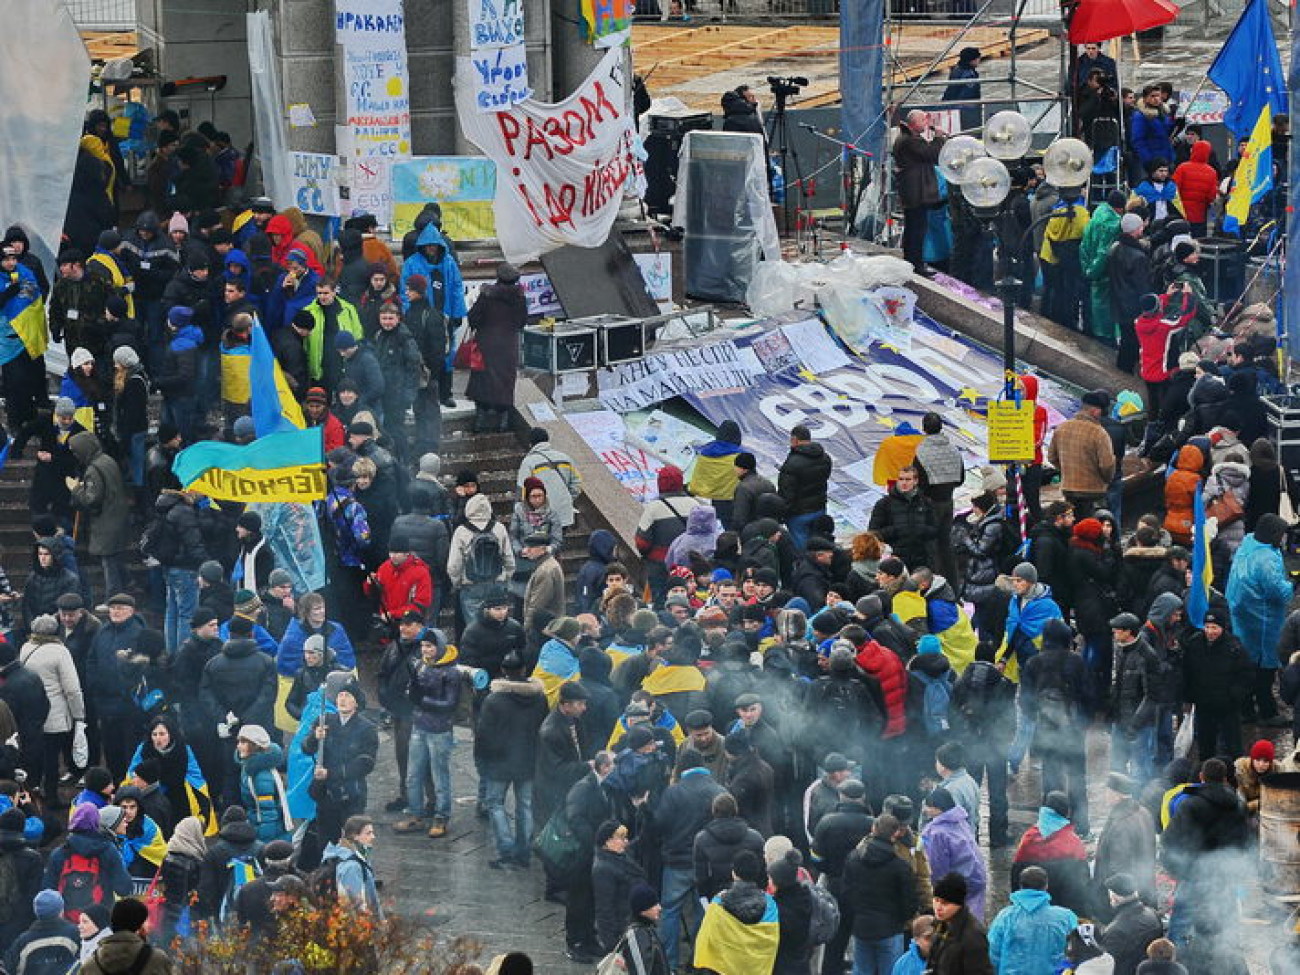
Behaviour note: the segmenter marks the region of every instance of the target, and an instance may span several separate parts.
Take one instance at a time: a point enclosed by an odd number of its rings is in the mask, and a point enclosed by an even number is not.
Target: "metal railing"
[[[84,30],[107,31],[132,31],[136,29],[137,17],[135,0],[64,0],[76,26]]]

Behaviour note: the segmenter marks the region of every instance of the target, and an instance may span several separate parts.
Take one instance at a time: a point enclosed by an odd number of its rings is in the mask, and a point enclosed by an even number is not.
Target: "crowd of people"
[[[1246,726],[1282,730],[1300,693],[1300,621],[1282,551],[1290,521],[1288,484],[1263,429],[1259,359],[1234,343],[1221,365],[1185,351],[1168,377],[1147,378],[1153,409],[1141,451],[1170,465],[1163,511],[1144,512],[1130,532],[1120,516],[1128,431],[1104,390],[1084,394],[1078,413],[1050,431],[1045,408],[1036,411],[1037,458],[1018,478],[1029,534],[1008,513],[1007,481],[991,470],[971,471],[936,413],[888,449],[888,489],[857,533],[827,514],[832,455],[799,425],[780,469],[762,472],[735,423],[724,423],[689,471],[664,466],[629,547],[599,528],[572,583],[557,556],[576,528],[583,487],[578,465],[540,427],[530,431],[509,519],[500,519],[471,469],[442,476],[437,415],[450,390],[451,337],[465,320],[481,354],[467,361],[478,434],[509,430],[524,297],[508,264],[467,310],[453,247],[426,209],[400,267],[368,217],[354,217],[331,246],[265,199],[224,217],[186,202],[192,164],[124,240],[113,226],[98,229],[94,255],[62,251],[50,286],[18,227],[7,232],[1,264],[16,287],[48,290],[49,332],[68,346],[70,371],[52,397],[40,358],[4,367],[12,456],[33,455],[31,570],[20,594],[0,576],[0,951],[5,973],[168,971],[167,944],[241,924],[270,939],[285,912],[326,897],[379,917],[385,911],[369,855],[381,831],[424,837],[434,864],[454,814],[456,726],[472,727],[475,810],[491,837],[490,870],[535,873],[564,911],[565,951],[577,963],[619,954],[627,972],[820,975],[1245,972],[1237,891],[1254,883],[1261,782],[1282,760],[1268,736],[1244,748]],[[254,320],[265,329],[290,389],[328,446],[328,494],[316,504],[328,584],[302,592],[257,512],[184,490],[171,470],[177,451],[200,438],[250,442],[248,360]],[[1204,610],[1190,575],[1193,509],[1202,505],[1217,528]],[[1019,836],[1009,813],[1013,780],[1041,796],[1034,823]],[[995,914],[990,850],[1011,849],[1010,904]],[[379,768],[396,771],[396,794],[373,796],[368,781]],[[1294,971],[1298,946],[1280,939],[1273,971]],[[1089,765],[1089,741],[1108,744],[1105,773]],[[1136,211],[1115,222],[1134,241],[1145,224]],[[1043,505],[1039,492],[1059,471],[1062,498]],[[957,488],[974,483],[974,500],[955,512]]]

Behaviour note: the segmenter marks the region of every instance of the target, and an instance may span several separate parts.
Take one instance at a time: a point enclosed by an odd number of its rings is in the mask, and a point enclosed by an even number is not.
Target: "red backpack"
[[[56,887],[64,899],[66,917],[76,923],[85,908],[103,903],[104,889],[100,882],[100,861],[98,857],[89,857],[69,851],[64,863]]]

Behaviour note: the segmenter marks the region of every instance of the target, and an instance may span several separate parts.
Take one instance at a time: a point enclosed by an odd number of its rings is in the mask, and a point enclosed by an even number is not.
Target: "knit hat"
[[[148,908],[139,900],[133,897],[128,897],[117,901],[113,906],[110,915],[110,926],[113,932],[136,932],[143,928],[148,921]]]
[[[313,634],[304,641],[303,648],[304,655],[311,654],[324,655],[326,648],[324,637],[319,634]]]
[[[1255,742],[1250,749],[1250,758],[1253,760],[1266,760],[1270,762],[1274,762],[1276,753],[1274,744],[1268,740],[1261,739]]]
[[[171,233],[179,230],[189,233],[189,224],[188,220],[183,213],[178,211],[173,214],[168,223],[168,232]]]
[[[68,397],[61,396],[56,401],[53,411],[55,416],[66,417],[71,417],[75,415],[76,411],[76,404]]]
[[[631,728],[623,739],[623,744],[628,748],[635,751],[645,747],[655,741],[654,732],[642,723]]]
[[[35,635],[49,636],[56,635],[59,631],[59,624],[57,619],[53,615],[44,614],[34,618],[31,624],[31,632]]]
[[[1081,402],[1083,405],[1106,410],[1109,408],[1111,400],[1110,394],[1106,390],[1098,389],[1094,389],[1084,394],[1081,398]]]
[[[287,570],[280,568],[276,568],[269,574],[268,581],[268,588],[273,589],[280,586],[288,585],[292,585],[292,578]]]
[[[545,635],[559,639],[564,642],[571,643],[577,639],[581,632],[581,625],[576,618],[568,616],[562,616],[553,620],[544,630]]]
[[[1155,315],[1159,313],[1160,309],[1160,300],[1158,295],[1152,294],[1146,294],[1141,297],[1139,304],[1141,312],[1146,315]]]
[[[412,274],[407,278],[406,287],[421,296],[425,296],[428,289],[428,280],[424,275],[418,274]]]
[[[942,654],[942,646],[938,637],[931,634],[926,634],[919,639],[917,646],[917,655],[932,654]]]
[[[246,589],[240,589],[234,595],[234,604],[235,611],[238,615],[251,616],[262,610],[263,605],[256,593]]]
[[[33,900],[33,910],[37,920],[45,920],[57,917],[63,913],[65,905],[63,897],[58,891],[51,889],[40,890]]]
[[[968,892],[968,886],[964,877],[957,873],[951,871],[933,883],[933,896],[948,903],[960,905],[964,905]]]
[[[147,785],[155,784],[160,780],[161,774],[160,762],[154,758],[148,758],[140,761],[133,771],[134,775]]]
[[[242,528],[247,531],[255,533],[260,533],[262,529],[262,520],[260,514],[254,511],[245,511],[238,516],[236,523],[237,527]]]
[[[799,881],[799,870],[802,863],[802,857],[799,851],[792,849],[768,866],[768,875],[774,887],[779,890],[795,886]]]
[[[749,732],[743,727],[727,734],[724,743],[724,749],[727,755],[734,756],[746,754],[752,750],[753,746]]]
[[[924,805],[939,809],[942,812],[955,808],[956,803],[952,795],[945,787],[938,787],[931,791],[925,798]]]
[[[304,398],[304,403],[319,403],[323,405],[328,405],[328,398],[324,389],[320,387],[311,387],[307,392]]]
[[[864,784],[861,780],[855,779],[848,779],[839,784],[838,793],[842,799],[850,801],[858,801],[866,798],[866,789]]]
[[[0,814],[0,832],[23,834],[25,827],[25,816],[21,810],[11,807]]]
[[[1206,611],[1204,616],[1203,625],[1212,623],[1224,628],[1228,627],[1230,623],[1229,615],[1224,609],[1216,608],[1211,608]]]
[[[1136,893],[1136,884],[1131,874],[1120,872],[1107,877],[1104,882],[1107,890],[1119,897],[1133,897]]]
[[[755,456],[749,452],[740,452],[733,457],[733,466],[744,470],[755,471],[757,466]]]
[[[1199,361],[1197,353],[1190,351],[1186,351],[1181,353],[1178,359],[1178,366],[1180,370],[1191,370],[1195,369]]]
[[[334,346],[336,350],[344,350],[352,348],[357,345],[357,341],[354,335],[347,330],[341,329],[336,335],[334,341]]]
[[[558,698],[560,702],[571,702],[586,701],[590,699],[588,691],[579,683],[570,681],[562,684],[559,691]]]
[[[271,741],[269,734],[266,729],[258,725],[241,725],[238,732],[237,740],[245,740],[263,750],[269,748]]]
[[[224,579],[224,571],[221,563],[215,560],[209,560],[202,563],[198,570],[198,575],[201,580],[212,584],[219,583]]]
[[[508,285],[517,283],[520,278],[520,272],[514,265],[507,262],[502,262],[496,266],[496,279],[499,283]]]
[[[1058,617],[1047,621],[1042,632],[1042,650],[1065,649],[1073,645],[1074,635],[1068,623]]]
[[[1135,213],[1126,213],[1121,217],[1120,224],[1120,231],[1124,234],[1133,234],[1135,231],[1140,232],[1143,228],[1144,222],[1141,216]]]
[[[294,851],[293,845],[285,840],[273,840],[265,845],[261,852],[261,858],[266,865],[286,868],[290,867]]]
[[[640,915],[649,910],[659,903],[659,898],[654,888],[644,883],[639,883],[631,889],[629,897],[629,906],[631,914],[635,917]]]
[[[1173,255],[1176,261],[1183,262],[1189,257],[1198,251],[1195,243],[1187,241],[1183,241],[1174,246],[1173,251]]]
[[[477,484],[479,479],[476,471],[470,470],[462,470],[456,474],[455,485],[461,487],[471,484]]]
[[[99,809],[98,814],[100,828],[111,832],[116,829],[125,817],[125,812],[121,807],[114,805],[108,805]]]
[[[1032,585],[1038,583],[1039,579],[1038,571],[1036,567],[1033,563],[1025,561],[1017,564],[1012,572],[1012,576],[1022,580]]]
[[[1286,522],[1279,516],[1270,512],[1261,516],[1257,523],[1253,535],[1258,542],[1275,547],[1280,546],[1285,536],[1287,528]]]
[[[441,459],[439,454],[430,452],[422,455],[419,460],[419,470],[417,475],[417,479],[432,479],[437,477],[441,469]]]
[[[1107,788],[1122,795],[1130,797],[1134,795],[1136,790],[1136,784],[1132,778],[1120,772],[1110,772],[1107,776]]]
[[[113,354],[113,358],[114,364],[128,370],[134,368],[140,364],[140,360],[138,354],[131,346],[124,345],[117,348]]]
[[[830,752],[824,758],[821,763],[822,769],[827,773],[831,773],[848,770],[850,766],[846,757],[842,754],[838,752]]]
[[[105,311],[115,320],[120,320],[128,317],[128,308],[125,300],[121,295],[113,294],[108,297],[105,302]]]

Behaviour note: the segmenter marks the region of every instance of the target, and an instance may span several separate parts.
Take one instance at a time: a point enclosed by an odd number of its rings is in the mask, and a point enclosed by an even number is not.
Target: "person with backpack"
[[[889,975],[895,962],[904,953],[903,931],[917,912],[915,879],[907,862],[896,855],[893,843],[906,830],[896,817],[885,813],[875,820],[869,836],[848,858],[844,866],[842,899],[849,906],[852,917],[854,975]]]
[[[109,923],[112,933],[100,941],[91,957],[81,964],[80,975],[173,975],[172,961],[165,953],[146,942],[142,934],[149,920],[148,909],[139,899],[129,897],[113,905]]]
[[[668,589],[668,568],[666,562],[668,550],[673,541],[686,532],[689,513],[696,503],[685,492],[683,471],[674,465],[665,465],[657,474],[658,497],[645,506],[636,529],[635,545],[643,560],[654,604],[661,605]]]
[[[772,895],[778,908],[779,926],[778,950],[772,971],[773,975],[811,975],[811,957],[814,950],[821,942],[814,937],[814,927],[820,902],[811,885],[801,878],[802,856],[797,850],[790,850],[767,867]]]
[[[69,820],[67,840],[52,853],[46,866],[42,886],[59,892],[65,900],[65,913],[71,920],[91,905],[108,905],[116,897],[126,897],[132,892],[133,884],[113,839],[100,830],[99,809],[91,803],[84,803],[74,807]]]
[[[941,750],[951,733],[950,711],[952,687],[955,681],[954,669],[943,652],[940,638],[927,632],[918,642],[916,655],[907,663],[908,695],[908,744],[912,761],[926,768],[932,764],[937,750]],[[960,802],[972,814],[972,825],[977,833],[978,791],[975,787],[976,800],[973,804]]]
[[[672,970],[669,965],[663,943],[658,932],[658,923],[662,913],[662,905],[654,887],[643,883],[633,887],[627,899],[631,920],[617,949],[623,964],[623,970],[630,975],[671,975]]]
[[[63,897],[56,891],[43,889],[31,900],[35,920],[10,946],[3,956],[3,969],[7,975],[65,975],[78,958],[80,943],[77,927],[63,917],[64,907]]]
[[[495,587],[506,585],[514,571],[515,561],[506,527],[494,519],[490,498],[479,493],[466,498],[464,509],[464,522],[453,531],[447,562],[447,575],[458,594],[458,605],[462,627],[476,619],[482,602]]]
[[[1074,634],[1064,620],[1049,620],[1043,630],[1041,651],[1025,665],[1021,678],[1018,708],[1032,734],[1034,752],[1043,762],[1043,793],[1058,790],[1067,794],[1085,832],[1088,825],[1085,736],[1087,721],[1084,705],[1086,688],[1086,669],[1080,656],[1074,652]]]
[[[25,818],[21,809],[9,808],[0,814],[0,943],[8,944],[18,937],[34,919],[33,899],[42,888],[43,865],[40,853],[28,845],[24,834]]]
[[[309,880],[309,887],[314,890],[320,902],[327,903],[336,900],[350,910],[363,911],[382,919],[383,913],[369,857],[376,835],[373,821],[365,815],[357,814],[349,817],[343,824],[340,838],[326,846],[321,865]]]
[[[1009,804],[1007,794],[1007,758],[1015,731],[1015,685],[991,663],[995,650],[993,643],[982,642],[977,648],[976,659],[963,673],[953,687],[949,713],[955,739],[966,743],[966,767],[975,783],[985,780],[989,807],[989,842],[991,849],[1008,846]]]
[[[235,923],[234,901],[239,889],[247,882],[260,874],[261,866],[258,856],[263,844],[258,840],[256,830],[242,807],[235,805],[226,809],[221,817],[221,823],[216,837],[209,846],[202,862],[196,906],[198,917],[222,925]]]
[[[195,920],[191,904],[200,887],[203,865],[207,852],[207,846],[202,820],[191,816],[179,821],[168,843],[167,851],[160,868],[159,879],[164,898],[162,930],[157,934],[167,942]]]

